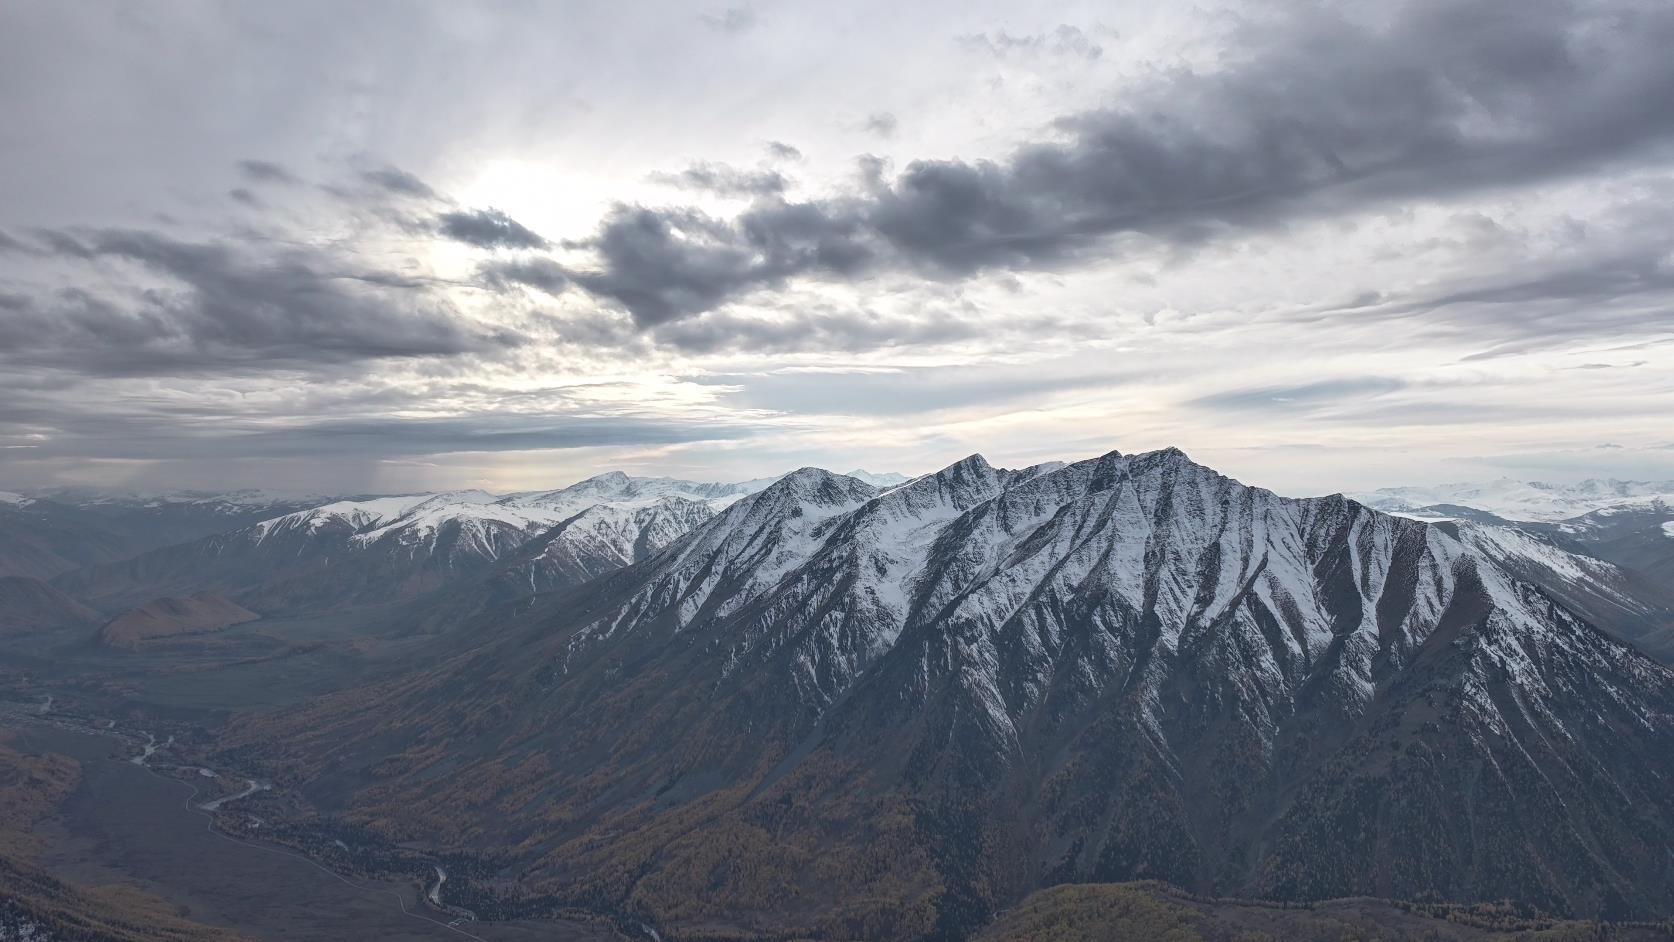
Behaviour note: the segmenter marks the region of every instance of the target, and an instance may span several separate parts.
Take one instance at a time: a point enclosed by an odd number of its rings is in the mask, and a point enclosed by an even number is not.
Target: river
[[[60,877],[88,883],[129,882],[189,910],[191,919],[233,927],[257,937],[292,942],[307,940],[375,939],[400,941],[477,939],[486,942],[602,942],[613,937],[610,933],[577,923],[530,921],[449,925],[424,909],[417,887],[349,880],[289,851],[240,841],[212,830],[209,815],[193,804],[199,796],[194,786],[113,754],[125,748],[112,738],[31,723],[15,725],[23,748],[64,753],[82,762],[82,782],[60,811],[38,829],[48,849],[40,862]],[[164,745],[152,740],[145,754],[148,758]],[[445,874],[439,873],[431,893],[439,893]],[[253,782],[239,798],[261,787]]]

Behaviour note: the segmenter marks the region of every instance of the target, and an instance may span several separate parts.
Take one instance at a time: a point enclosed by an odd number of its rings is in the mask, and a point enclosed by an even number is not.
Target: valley
[[[409,883],[350,878],[283,847],[258,840],[259,818],[229,813],[252,838],[228,834],[228,817],[212,815],[263,788],[252,780],[245,788],[206,801],[203,782],[225,779],[225,775],[186,777],[162,773],[151,766],[169,751],[117,736],[101,722],[91,724],[46,714],[26,721],[13,709],[0,718],[0,728],[11,730],[18,750],[67,756],[79,762],[84,776],[71,798],[35,828],[47,851],[35,862],[58,878],[88,885],[123,883],[172,901],[183,916],[259,938],[334,940],[349,938],[417,940],[473,938],[489,942],[548,939],[582,942],[615,938],[607,929],[547,920],[522,925],[514,921],[483,925],[451,915],[437,899],[439,885],[425,893]]]
[[[1189,895],[1156,904],[1212,939],[1241,926],[1352,926],[1315,904],[1355,896],[1476,906],[1517,899],[1517,924],[1556,940],[1600,917],[1637,940],[1670,908],[1649,869],[1674,820],[1654,784],[1674,737],[1674,673],[1598,629],[1664,650],[1663,604],[1628,533],[1663,527],[1665,505],[1612,503],[1609,530],[1589,523],[1388,516],[1339,497],[1295,501],[1237,483],[1170,451],[1001,470],[975,455],[934,474],[877,484],[812,468],[743,487],[601,477],[514,503],[563,510],[518,540],[462,539],[511,513],[490,495],[327,504],[239,530],[54,577],[49,592],[23,586],[0,667],[5,725],[25,752],[67,756],[83,769],[75,792],[34,829],[49,850],[31,864],[72,885],[126,884],[181,907],[194,920],[266,938],[714,938],[1033,938],[1065,905],[1146,909],[1148,888],[1080,897],[1030,896],[1056,884],[1115,886],[1157,879]],[[101,644],[101,624],[172,598],[206,602],[143,609],[194,620]],[[1585,805],[1600,783],[1641,810],[1631,833]],[[279,567],[238,555],[290,529],[308,535]],[[1414,933],[1510,916],[1404,915]],[[1203,902],[1231,897],[1304,907],[1275,917]],[[1582,676],[1610,676],[1609,696],[1590,694]]]

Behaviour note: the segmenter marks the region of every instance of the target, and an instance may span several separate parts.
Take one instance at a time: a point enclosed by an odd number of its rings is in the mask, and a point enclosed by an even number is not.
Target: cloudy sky
[[[0,486],[263,487],[348,491],[555,486],[605,468],[706,478],[754,477],[802,465],[923,472],[978,450],[1003,465],[1176,445],[1228,474],[1294,494],[1513,475],[1518,478],[1674,477],[1674,6],[1663,0],[1379,0],[1367,3],[1032,4],[972,2],[806,4],[65,2],[16,0],[0,13]]]

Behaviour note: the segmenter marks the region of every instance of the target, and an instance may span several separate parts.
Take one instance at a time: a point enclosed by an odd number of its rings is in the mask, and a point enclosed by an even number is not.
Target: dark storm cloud
[[[412,173],[393,167],[388,167],[361,172],[361,179],[391,193],[404,196],[432,198],[437,195],[431,187]]]
[[[283,166],[274,162],[254,159],[247,159],[238,162],[237,166],[242,175],[254,182],[292,184],[300,183],[299,179]]]
[[[645,327],[700,313],[796,276],[848,279],[893,269],[953,280],[988,270],[1052,270],[1109,254],[1129,235],[1186,247],[1222,234],[1274,227],[1298,220],[1351,216],[1406,200],[1440,201],[1488,190],[1570,178],[1668,150],[1674,138],[1674,6],[1661,3],[1580,4],[1551,0],[1489,0],[1468,4],[1425,0],[1395,8],[1385,20],[1364,23],[1312,5],[1287,18],[1242,26],[1217,72],[1175,70],[1129,90],[1107,108],[1070,115],[1054,122],[1058,140],[1023,146],[1001,161],[918,160],[890,179],[875,162],[872,183],[845,195],[800,204],[768,199],[731,218],[713,218],[691,209],[615,208],[589,243],[599,257],[596,271],[571,273],[576,283],[626,308]]]
[[[722,164],[704,162],[694,164],[679,173],[654,173],[648,178],[653,182],[685,189],[703,191],[726,197],[774,196],[783,193],[789,182],[783,174],[773,170],[753,170],[737,168]]]
[[[478,210],[461,210],[446,212],[439,216],[437,222],[439,231],[445,236],[459,242],[487,249],[506,248],[537,249],[548,247],[548,241],[499,210],[490,208]]]
[[[31,300],[0,319],[0,362],[34,364],[93,374],[114,375],[279,368],[312,369],[359,360],[442,356],[501,350],[524,342],[520,334],[470,325],[423,280],[362,268],[298,247],[220,242],[188,242],[150,231],[107,229],[76,233],[44,232],[39,237],[63,256],[91,262],[111,280],[132,284],[129,267],[156,283],[110,295],[74,287]]]

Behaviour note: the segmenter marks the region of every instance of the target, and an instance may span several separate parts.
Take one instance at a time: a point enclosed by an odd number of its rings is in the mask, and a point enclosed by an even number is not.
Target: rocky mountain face
[[[1451,525],[1462,539],[1474,542],[1521,577],[1539,583],[1593,623],[1637,645],[1666,662],[1674,663],[1674,496],[1674,482],[1591,480],[1565,485],[1504,479],[1483,484],[1459,484],[1428,488],[1390,488],[1362,495],[1369,505],[1390,512]]]
[[[1605,634],[1506,563],[1493,541],[1375,511],[1345,497],[1293,500],[1237,483],[1172,450],[1010,471],[975,457],[890,489],[808,468],[734,503],[662,551],[578,588],[506,606],[488,639],[420,672],[240,724],[226,742],[234,756],[299,785],[330,814],[389,837],[492,858],[526,898],[632,913],[671,934],[959,939],[1031,890],[1054,883],[1159,879],[1211,894],[1301,899],[1347,896],[1525,901],[1553,912],[1609,916],[1674,912],[1667,867],[1674,852],[1674,672]]]
[[[339,501],[274,517],[245,527],[59,575],[56,586],[106,611],[118,611],[159,595],[176,596],[208,591],[225,595],[263,614],[312,612],[408,599],[479,577],[515,555],[521,562],[518,576],[525,591],[543,591],[572,584],[646,556],[746,492],[749,485],[727,485],[632,477],[614,472],[556,491],[497,497],[477,490]]]

